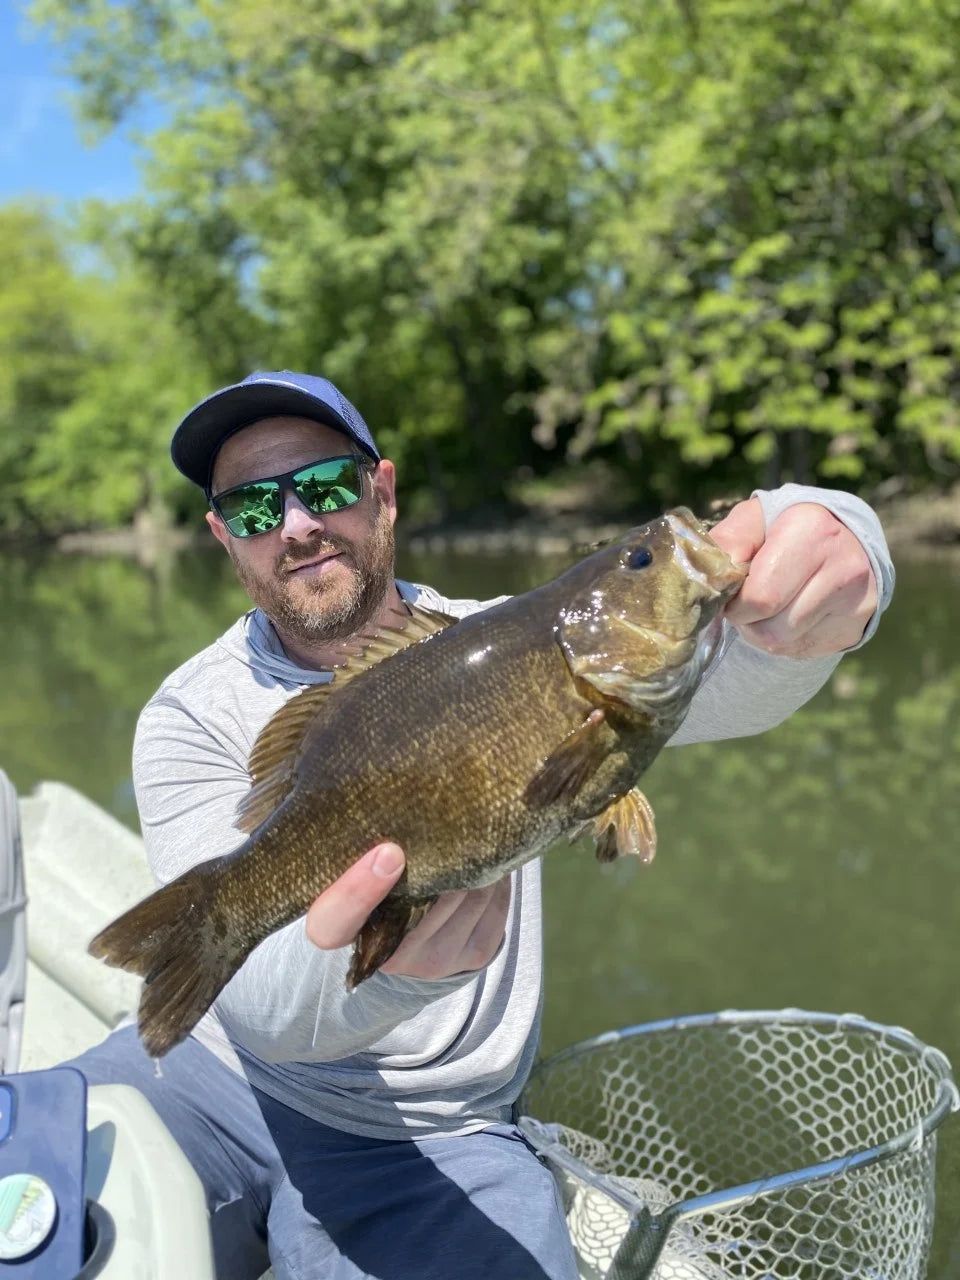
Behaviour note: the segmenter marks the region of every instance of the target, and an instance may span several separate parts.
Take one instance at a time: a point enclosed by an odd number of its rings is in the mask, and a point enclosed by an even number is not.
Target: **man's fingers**
[[[726,607],[724,615],[731,623],[742,630],[749,625],[764,622],[782,613],[803,590],[819,568],[821,561],[812,562],[806,553],[792,556],[780,546],[767,544],[757,555],[739,592]]]
[[[739,598],[730,605],[726,615],[748,643],[772,653],[794,657],[815,657],[837,652],[858,643],[877,605],[876,582],[868,559],[854,534],[822,508],[807,504],[790,509],[776,522],[763,549],[757,554]]]
[[[314,901],[306,916],[306,936],[321,949],[333,949],[348,945],[355,937],[371,912],[388,894],[402,874],[405,860],[403,852],[397,844],[385,843],[374,848],[356,862]]]
[[[492,886],[459,894],[450,893],[442,896],[417,928],[407,935],[392,957],[382,967],[383,972],[404,974],[428,979],[445,977],[455,973],[481,969],[492,959],[502,940],[510,903],[511,883],[509,877]],[[439,927],[424,931],[425,924],[435,925],[441,919]],[[454,899],[458,899],[453,910],[448,910]]]
[[[456,971],[470,970],[482,967],[486,960],[474,943],[474,935],[485,915],[492,908],[496,916],[503,900],[502,893],[498,894],[499,884],[468,893],[460,909],[430,941],[429,948],[441,965],[455,957]],[[507,892],[509,901],[509,882]]]
[[[510,900],[511,885],[509,877],[492,886],[470,891],[453,891],[441,895],[417,926],[407,934],[383,968],[383,972],[407,974],[428,979],[481,968],[487,964],[502,942]],[[334,949],[350,944],[376,906],[387,896],[403,872],[405,861],[401,847],[387,842],[369,851],[312,903],[305,919],[308,939],[321,949]]]
[[[418,976],[430,978],[447,976],[471,967],[462,962],[461,955],[465,944],[488,905],[492,890],[487,888],[463,893],[459,902],[438,927],[427,933],[410,932],[383,968],[385,972],[414,973]],[[429,914],[433,914],[441,904],[437,902]]]
[[[765,542],[752,561],[749,573],[740,591],[727,608],[725,616],[739,628],[775,617],[788,608],[835,550],[834,538],[841,527],[823,508],[811,508],[808,504],[791,508],[775,521]]]
[[[458,910],[467,896],[467,891],[449,891],[439,896],[413,930],[407,934],[405,940],[419,945],[434,936]]]
[[[437,951],[436,937],[458,913],[471,896],[467,891],[450,891],[441,895],[430,908],[414,929],[407,933],[391,957],[381,966],[384,972],[393,972],[424,977],[444,975],[432,971],[431,967],[436,968],[434,958]]]
[[[858,643],[876,607],[876,588],[872,573],[848,556],[837,556],[827,562],[807,583],[781,613],[766,620],[741,626],[741,633],[748,642],[770,652],[799,657],[815,657],[837,652]]]

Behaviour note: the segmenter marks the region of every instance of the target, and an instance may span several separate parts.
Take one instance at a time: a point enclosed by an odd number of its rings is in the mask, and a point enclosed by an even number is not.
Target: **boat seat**
[[[24,878],[19,809],[15,789],[4,771],[0,768],[0,1074],[17,1071],[20,1058],[26,975],[26,935]]]

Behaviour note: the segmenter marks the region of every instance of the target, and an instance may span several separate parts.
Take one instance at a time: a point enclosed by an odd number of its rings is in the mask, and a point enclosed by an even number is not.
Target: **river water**
[[[657,814],[660,853],[650,869],[618,864],[601,869],[583,846],[556,850],[546,859],[546,999],[543,1048],[545,1053],[611,1028],[663,1017],[731,1008],[797,1007],[862,1015],[902,1026],[947,1052],[960,1074],[960,644],[960,562],[900,563],[896,598],[872,644],[845,660],[820,695],[785,724],[761,737],[664,752],[643,787]],[[78,788],[131,825],[136,826],[128,757],[137,713],[165,675],[228,626],[246,604],[224,556],[193,552],[158,574],[119,557],[5,557],[0,567],[0,762],[21,792],[50,777]],[[529,588],[563,566],[561,561],[518,556],[400,555],[402,575],[433,584],[447,594],[482,598]],[[960,1117],[951,1118],[942,1132],[932,1280],[954,1280],[960,1273]]]

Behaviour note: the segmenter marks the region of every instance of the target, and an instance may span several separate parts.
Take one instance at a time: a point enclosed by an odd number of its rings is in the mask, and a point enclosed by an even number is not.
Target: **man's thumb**
[[[736,505],[722,521],[718,522],[710,532],[710,537],[737,563],[748,564],[763,545],[766,533],[763,512],[759,499],[751,498]]]

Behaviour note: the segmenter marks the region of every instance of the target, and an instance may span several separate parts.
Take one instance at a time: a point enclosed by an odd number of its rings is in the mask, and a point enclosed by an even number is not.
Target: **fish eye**
[[[653,554],[647,546],[641,546],[634,549],[630,554],[627,561],[627,565],[631,570],[640,569],[649,566],[653,560]]]

